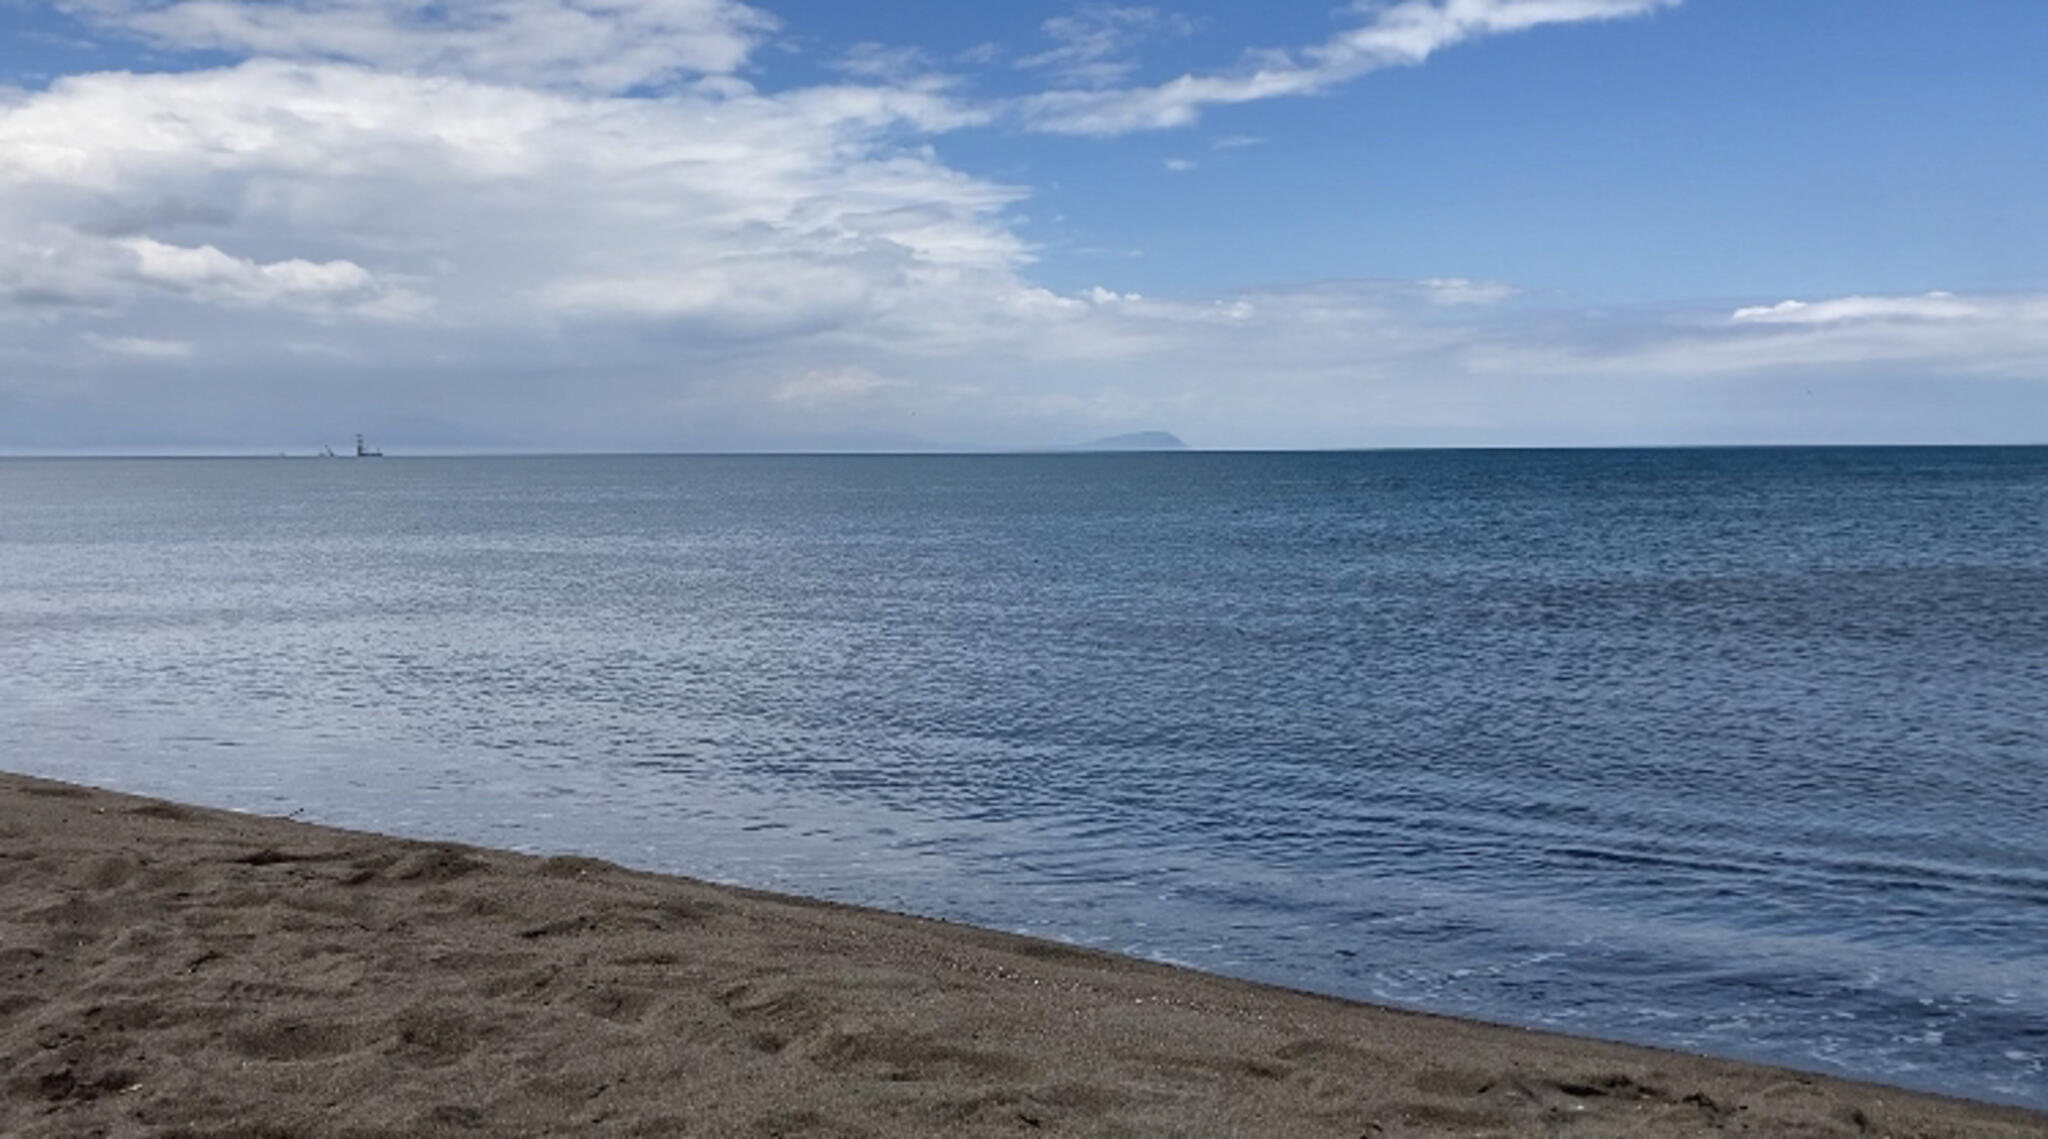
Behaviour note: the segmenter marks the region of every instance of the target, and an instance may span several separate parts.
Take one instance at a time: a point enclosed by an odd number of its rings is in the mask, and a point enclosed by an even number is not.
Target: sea
[[[1735,449],[838,456],[610,456],[333,459],[19,459],[0,461],[0,768],[160,796],[365,829],[554,852],[996,927],[1348,998],[1737,1058],[2048,1109],[2048,448]]]

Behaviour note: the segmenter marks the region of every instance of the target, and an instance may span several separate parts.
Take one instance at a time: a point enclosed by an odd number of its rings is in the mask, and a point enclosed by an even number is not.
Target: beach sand
[[[2048,1136],[2048,1116],[1756,1066],[1375,1008],[956,925],[637,872],[582,858],[545,858],[355,833],[0,774],[0,1133],[9,1136],[1113,1136]]]

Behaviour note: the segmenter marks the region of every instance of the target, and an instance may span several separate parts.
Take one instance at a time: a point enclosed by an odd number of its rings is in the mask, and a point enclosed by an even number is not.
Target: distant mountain
[[[1154,430],[1116,435],[1081,444],[1074,449],[1090,451],[1146,451],[1186,449],[1186,444],[1170,432]]]

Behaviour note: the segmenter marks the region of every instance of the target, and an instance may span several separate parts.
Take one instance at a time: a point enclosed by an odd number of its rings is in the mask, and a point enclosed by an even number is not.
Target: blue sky
[[[1358,4],[753,4],[716,0],[506,0],[429,6],[414,0],[0,0],[0,205],[0,353],[0,448],[301,447],[360,425],[415,447],[663,448],[1030,446],[1156,426],[1214,446],[2048,441],[2048,10],[2035,0],[1395,0]]]
[[[1417,68],[1388,70],[1311,100],[1278,100],[1210,111],[1196,127],[1103,143],[980,131],[939,142],[941,154],[976,173],[1025,179],[1035,187],[1031,233],[1049,249],[1045,278],[1085,286],[1100,268],[1057,251],[1077,247],[1142,249],[1145,261],[1117,272],[1129,287],[1166,295],[1317,278],[1466,276],[1519,282],[1600,304],[1619,304],[1790,293],[2048,287],[2048,228],[2034,218],[2048,193],[2047,11],[2023,0],[1950,6],[1870,0],[1697,0],[1647,19],[1526,34],[1464,45]],[[1265,6],[1287,18],[1251,21],[1244,5],[1183,5],[1198,30],[1168,42],[1142,74],[1163,80],[1186,69],[1225,69],[1243,47],[1314,42],[1333,24],[1327,5]],[[930,39],[943,51],[1006,35],[1030,44],[1033,28],[1014,13],[1001,27],[960,20]],[[958,5],[903,4],[903,38]],[[1008,94],[1021,89],[1018,73],[993,69],[984,82]],[[1196,162],[1189,176],[1173,177],[1161,164],[1170,157]],[[1216,150],[1218,140],[1256,138],[1258,146]],[[862,35],[841,16],[840,36]]]

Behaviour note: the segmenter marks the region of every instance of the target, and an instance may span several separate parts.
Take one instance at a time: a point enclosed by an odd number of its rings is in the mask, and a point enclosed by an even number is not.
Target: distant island
[[[1073,449],[1091,451],[1145,451],[1186,449],[1187,445],[1179,438],[1170,432],[1153,430],[1114,435],[1078,445]]]

